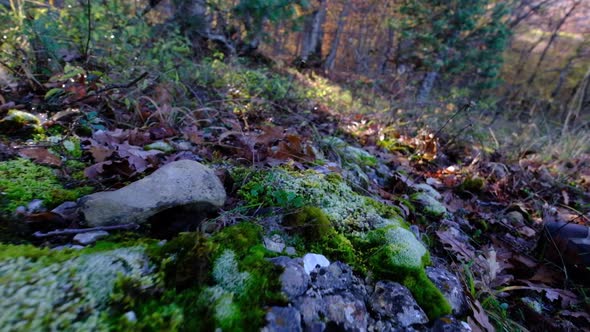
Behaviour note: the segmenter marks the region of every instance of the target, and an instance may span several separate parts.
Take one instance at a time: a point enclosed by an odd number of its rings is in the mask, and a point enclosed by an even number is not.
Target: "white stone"
[[[326,267],[330,265],[330,263],[328,259],[324,256],[319,254],[308,253],[303,257],[304,267],[305,272],[309,275],[318,265],[321,267]]]

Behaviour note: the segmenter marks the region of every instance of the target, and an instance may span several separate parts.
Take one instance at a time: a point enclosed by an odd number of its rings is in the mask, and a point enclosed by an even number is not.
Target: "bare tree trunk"
[[[327,0],[318,0],[320,6],[315,10],[306,18],[302,37],[300,58],[302,63],[306,63],[310,58],[314,58],[314,60],[321,60],[321,54],[323,34],[323,25],[325,20],[327,9]]]
[[[230,56],[234,56],[236,53],[235,47],[231,41],[226,38],[224,34],[213,30],[211,24],[212,19],[209,12],[207,4],[207,0],[174,0],[174,20],[179,23],[181,28],[191,41],[193,49],[197,50],[202,47],[202,43],[207,40],[215,42],[222,45],[228,52]]]
[[[438,71],[436,70],[434,71],[428,72],[425,77],[418,92],[417,99],[418,103],[423,104],[427,102],[430,97],[430,94],[433,88],[435,83],[438,76]]]
[[[367,15],[363,13],[363,18],[361,23],[357,46],[354,51],[356,66],[356,73],[367,73],[368,71],[367,59],[368,55],[368,51],[366,46],[367,42],[368,27],[367,24]]]
[[[347,18],[349,13],[352,6],[352,0],[346,0],[343,6],[344,6],[340,14],[338,21],[337,27],[334,38],[331,45],[330,51],[325,61],[324,66],[325,71],[332,71],[334,66],[341,37],[345,27]]]
[[[567,77],[570,72],[575,61],[583,56],[584,51],[586,47],[590,45],[589,41],[581,43],[576,49],[575,53],[567,59],[566,63],[559,72],[559,77],[558,82],[551,94],[551,98],[556,98],[561,90],[565,82]]]
[[[561,19],[556,26],[547,44],[544,49],[538,62],[537,63],[533,72],[529,79],[527,80],[527,84],[533,83],[537,75],[541,65],[544,60],[546,56],[548,51],[557,37],[560,30],[563,25],[581,2],[576,0],[572,6]]]
[[[571,121],[576,119],[581,113],[587,110],[590,111],[590,67],[585,76],[578,86],[575,93],[573,97],[569,102],[567,108],[567,112],[562,129],[562,135],[567,134],[569,127]]]
[[[395,32],[393,26],[390,24],[388,24],[387,37],[385,44],[386,49],[385,50],[382,57],[381,63],[379,66],[379,74],[384,75],[386,71],[387,67],[387,63],[392,60],[393,50],[394,44]]]
[[[283,42],[285,36],[281,32],[281,28],[283,27],[283,23],[278,21],[275,25],[274,34],[274,40],[272,53],[275,57],[281,53]]]

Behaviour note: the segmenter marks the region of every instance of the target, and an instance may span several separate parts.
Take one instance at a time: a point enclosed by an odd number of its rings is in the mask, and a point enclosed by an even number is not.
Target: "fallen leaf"
[[[92,145],[89,149],[89,150],[93,157],[95,162],[103,162],[109,158],[109,157],[116,151],[111,148],[109,148],[105,146],[96,145]]]
[[[577,304],[579,301],[575,293],[568,290],[561,289],[555,288],[550,287],[544,284],[536,284],[527,280],[518,280],[520,281],[528,286],[527,289],[533,290],[540,293],[544,293],[546,298],[552,301],[561,300],[561,307],[564,309],[568,308],[572,305]]]
[[[440,240],[445,246],[449,250],[458,255],[461,260],[465,262],[470,261],[475,258],[475,250],[467,243],[457,238],[457,236],[450,231],[452,230],[440,231],[435,231]]]
[[[112,164],[112,161],[103,161],[105,162],[100,162],[96,164],[92,165],[88,167],[84,170],[84,174],[87,178],[91,179],[95,179],[96,178],[104,172],[104,167]]]
[[[63,164],[60,158],[49,151],[48,149],[40,147],[32,147],[30,148],[25,148],[18,151],[19,156],[31,159],[35,162],[41,164],[59,167]]]
[[[475,331],[495,332],[495,328],[490,322],[489,318],[479,301],[476,300],[472,303],[468,303],[473,313],[472,317],[468,317],[468,322],[471,328]]]

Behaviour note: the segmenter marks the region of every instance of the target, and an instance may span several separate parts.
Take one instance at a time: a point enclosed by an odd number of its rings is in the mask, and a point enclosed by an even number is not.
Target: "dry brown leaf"
[[[88,167],[84,170],[84,174],[87,178],[91,179],[95,179],[96,178],[104,172],[104,167],[112,164],[112,161],[103,161],[105,162],[100,162],[95,164]]]
[[[89,150],[93,157],[95,162],[99,162],[97,163],[103,162],[109,158],[115,151],[112,149],[108,147],[99,145],[92,145],[89,149]]]
[[[473,260],[475,257],[475,252],[473,248],[467,243],[457,238],[449,229],[445,231],[435,231],[440,240],[445,246],[449,250],[456,254],[465,262]]]
[[[489,318],[479,301],[475,300],[473,303],[469,303],[471,309],[473,313],[473,316],[468,318],[468,322],[471,328],[475,331],[495,332],[495,328],[490,322]]]
[[[555,288],[550,287],[544,284],[537,284],[533,283],[528,280],[519,280],[528,286],[527,289],[533,290],[540,293],[544,293],[546,298],[550,300],[550,301],[561,300],[560,304],[563,309],[567,309],[572,305],[577,304],[579,301],[576,294],[568,290],[561,289]]]
[[[18,154],[22,157],[31,159],[35,162],[41,164],[60,167],[63,164],[60,158],[49,151],[48,149],[40,147],[32,147],[30,148],[26,148],[19,150]]]

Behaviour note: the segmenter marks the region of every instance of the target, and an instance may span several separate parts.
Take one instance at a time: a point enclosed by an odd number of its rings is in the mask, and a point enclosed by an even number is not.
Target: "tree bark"
[[[321,55],[323,32],[323,25],[325,20],[327,9],[327,0],[318,0],[320,6],[312,12],[305,20],[303,33],[302,37],[300,59],[303,64],[308,62],[312,58],[318,60],[322,58]]]
[[[339,45],[350,10],[352,6],[352,0],[346,0],[344,4],[338,20],[337,27],[334,38],[331,45],[330,51],[324,63],[324,69],[327,71],[332,71],[334,67],[338,49]]]

